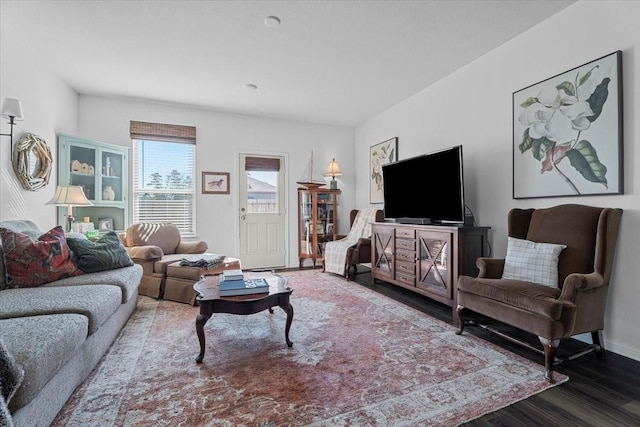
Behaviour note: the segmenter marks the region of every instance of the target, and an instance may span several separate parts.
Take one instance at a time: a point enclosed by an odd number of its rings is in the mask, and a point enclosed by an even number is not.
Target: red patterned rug
[[[468,334],[456,335],[454,327],[370,290],[330,274],[306,270],[285,273],[294,292],[290,298],[295,311],[290,336],[295,345],[287,347],[284,338],[285,313],[279,309],[246,316],[214,314],[205,327],[207,347],[203,364],[194,363],[199,347],[194,324],[199,308],[140,296],[138,308],[111,348],[90,376],[76,391],[52,425],[57,426],[398,426],[457,425],[511,404],[551,387],[544,379],[544,367]],[[568,379],[556,373],[557,385]]]

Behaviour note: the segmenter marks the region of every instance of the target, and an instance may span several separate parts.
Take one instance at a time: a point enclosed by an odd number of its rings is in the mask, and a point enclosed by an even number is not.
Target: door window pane
[[[279,212],[278,201],[278,171],[246,171],[247,177],[247,213],[272,213],[276,214]]]

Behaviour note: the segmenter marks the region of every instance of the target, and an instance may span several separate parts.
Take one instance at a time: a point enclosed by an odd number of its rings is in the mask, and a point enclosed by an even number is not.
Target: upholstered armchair
[[[478,258],[479,277],[459,276],[457,292],[458,335],[463,332],[465,325],[479,325],[512,341],[524,343],[489,326],[473,321],[465,323],[465,312],[472,311],[537,336],[542,345],[545,362],[545,378],[550,382],[554,381],[553,374],[554,364],[594,351],[599,358],[605,357],[603,336],[605,308],[622,210],[569,204],[543,209],[512,209],[508,216],[508,229],[509,241],[505,259]],[[582,333],[590,333],[593,343],[583,350],[563,358],[555,358],[560,340]]]
[[[128,227],[125,233],[120,234],[121,240],[134,262],[143,266],[143,275],[139,289],[140,294],[157,298],[163,298],[167,269],[168,265],[180,261],[188,254],[204,254],[208,248],[207,243],[202,241],[182,241],[179,230],[175,225],[168,223],[136,223]]]
[[[377,222],[384,221],[384,214],[383,210],[370,208],[365,211],[368,213],[366,218],[362,217],[362,224],[357,224],[354,230],[354,224],[360,210],[350,210],[350,231],[348,235],[337,235],[335,242],[325,242],[323,250],[324,255],[323,260],[323,271],[335,272],[344,276],[348,281],[357,271],[357,264],[371,262],[371,233],[370,222],[373,221]],[[343,264],[335,266],[333,270],[327,266],[327,257],[331,257],[331,249],[329,249],[329,254],[327,254],[327,246],[331,246],[332,244],[336,246],[336,257],[342,258],[337,262]]]

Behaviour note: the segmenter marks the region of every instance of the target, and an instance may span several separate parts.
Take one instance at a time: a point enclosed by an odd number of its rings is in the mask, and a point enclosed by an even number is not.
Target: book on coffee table
[[[244,276],[242,270],[240,269],[232,269],[228,270],[225,270],[222,272],[221,281],[223,281],[242,280]]]
[[[220,297],[229,296],[248,295],[252,294],[265,293],[269,293],[269,283],[263,278],[256,278],[258,279],[236,280],[225,280],[219,282],[219,293]]]

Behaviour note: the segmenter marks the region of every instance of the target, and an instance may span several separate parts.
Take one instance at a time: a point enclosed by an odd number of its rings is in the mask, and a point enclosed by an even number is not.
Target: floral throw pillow
[[[34,240],[26,234],[18,232],[5,228],[0,228],[0,235],[4,252],[6,281],[7,288],[36,287],[49,282],[72,276],[82,274],[81,270],[77,268],[71,259],[69,249],[64,232],[61,226],[57,226]]]

